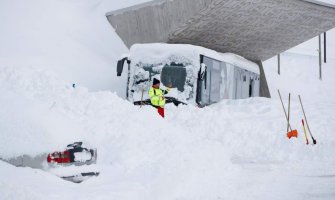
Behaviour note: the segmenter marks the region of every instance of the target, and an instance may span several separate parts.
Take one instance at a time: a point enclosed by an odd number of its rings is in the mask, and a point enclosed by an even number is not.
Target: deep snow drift
[[[104,17],[104,13],[118,7],[129,5],[135,1],[110,2],[104,1],[43,1],[39,0],[29,1],[1,1],[0,12],[1,27],[0,48],[0,157],[7,158],[23,154],[36,155],[62,149],[68,144],[80,140],[98,148],[98,168],[101,173],[99,177],[90,179],[80,184],[70,183],[42,170],[15,167],[0,161],[0,199],[179,199],[330,199],[335,199],[334,189],[335,159],[333,152],[335,145],[335,92],[332,88],[335,83],[335,62],[332,58],[324,68],[324,81],[318,81],[318,60],[315,56],[317,45],[315,39],[282,55],[282,75],[278,77],[275,58],[265,62],[265,70],[273,99],[258,98],[233,101],[227,100],[215,105],[202,109],[191,106],[175,107],[169,104],[166,109],[166,119],[161,119],[152,107],[137,108],[110,91],[90,92],[82,84],[93,90],[111,89],[121,95],[125,90],[124,83],[115,77],[115,66],[117,57],[126,50]],[[285,137],[286,124],[276,92],[277,87],[281,89],[287,106],[287,93],[292,91],[292,126],[299,130],[299,138],[290,140]],[[301,123],[302,113],[297,100],[297,94],[301,94],[312,131],[318,143],[315,147],[305,145]],[[59,18],[59,12],[65,13],[63,18]],[[306,55],[291,54],[300,51]],[[330,32],[330,45],[334,38]],[[72,83],[77,83],[77,87],[72,89]],[[329,52],[335,50],[331,44]]]
[[[0,103],[5,107],[1,111],[1,132],[7,133],[2,135],[1,146],[1,157],[25,154],[35,155],[39,153],[52,151],[74,141],[81,140],[99,148],[98,167],[101,173],[99,177],[91,179],[79,185],[68,183],[50,174],[38,170],[16,168],[1,162],[0,176],[7,178],[0,180],[1,190],[0,199],[45,199],[46,195],[50,199],[69,199],[73,197],[85,199],[218,199],[302,199],[315,198],[334,199],[333,187],[335,187],[333,179],[335,160],[333,154],[335,139],[333,132],[335,128],[334,122],[335,101],[320,101],[315,103],[308,98],[303,98],[313,133],[318,142],[317,146],[306,146],[300,122],[302,114],[295,96],[292,106],[292,126],[298,129],[300,135],[298,139],[289,140],[285,137],[286,125],[279,100],[258,98],[234,101],[228,100],[203,109],[192,106],[182,106],[178,108],[171,105],[167,106],[167,117],[163,121],[152,107],[136,107],[109,92],[89,92],[83,88],[74,89],[55,75],[44,70],[32,68],[5,68],[0,71],[0,88],[1,92]],[[275,68],[269,66],[267,73],[270,80],[276,78]],[[313,72],[314,66],[307,66],[302,77]],[[288,64],[282,71],[290,70]],[[303,95],[309,88],[301,91]],[[15,194],[16,190],[23,191]]]

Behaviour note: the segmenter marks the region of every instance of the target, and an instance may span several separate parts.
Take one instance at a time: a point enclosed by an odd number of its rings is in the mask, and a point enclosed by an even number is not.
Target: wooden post
[[[319,35],[319,79],[322,80],[322,59],[321,44],[321,35]]]
[[[278,75],[280,75],[280,63],[281,65],[280,60],[280,54],[278,54]]]

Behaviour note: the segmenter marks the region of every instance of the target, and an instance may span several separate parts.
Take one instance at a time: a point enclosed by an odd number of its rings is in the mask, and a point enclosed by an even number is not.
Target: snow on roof
[[[335,8],[335,4],[334,0],[302,0],[305,1],[312,3],[317,4],[328,7]]]
[[[259,66],[255,63],[243,57],[233,53],[222,53],[221,56],[222,56],[224,61],[228,63],[232,64],[236,66],[238,66],[249,71],[251,71],[255,73],[260,74]]]
[[[155,43],[149,44],[134,44],[130,49],[130,58],[134,64],[140,62],[154,64],[162,63],[166,62],[167,63],[174,61],[182,63],[188,62],[196,66],[200,66],[200,60],[199,56],[202,55],[237,66],[244,69],[251,71],[258,74],[260,73],[259,68],[257,64],[244,58],[241,56],[231,53],[221,53],[202,47],[193,45],[185,44],[177,44]]]

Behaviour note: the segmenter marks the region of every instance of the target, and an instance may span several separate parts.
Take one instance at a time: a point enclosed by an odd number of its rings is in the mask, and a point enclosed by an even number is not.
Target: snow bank
[[[300,135],[298,139],[288,140],[285,135],[286,125],[279,100],[256,98],[244,100],[230,100],[202,109],[192,106],[182,106],[178,108],[171,105],[166,107],[166,119],[161,119],[152,107],[136,107],[109,92],[89,92],[83,88],[70,88],[70,84],[41,68],[8,68],[0,70],[0,90],[7,96],[0,98],[0,104],[6,106],[6,110],[2,110],[0,128],[2,135],[0,157],[8,157],[22,153],[33,155],[63,149],[66,144],[81,140],[98,149],[98,165],[101,173],[99,177],[91,179],[77,186],[64,187],[61,183],[49,178],[44,180],[42,175],[34,175],[33,171],[26,169],[18,174],[36,180],[32,185],[44,185],[42,191],[38,191],[24,182],[18,184],[17,180],[22,180],[13,173],[14,169],[2,163],[1,168],[10,171],[8,177],[12,186],[1,187],[1,194],[11,199],[13,188],[22,188],[29,197],[37,199],[45,198],[44,194],[53,199],[75,195],[84,199],[96,198],[109,199],[113,197],[119,199],[205,199],[224,198],[245,199],[249,193],[239,192],[241,187],[250,192],[253,199],[266,199],[268,189],[278,195],[278,199],[298,199],[302,197],[294,190],[287,194],[285,185],[294,183],[290,176],[306,176],[302,170],[309,166],[309,172],[314,176],[323,176],[331,173],[335,160],[331,153],[335,143],[335,138],[332,134],[335,126],[332,122],[335,117],[333,112],[335,104],[330,102],[307,103],[305,107],[313,133],[318,142],[317,146],[306,146],[300,121],[303,115],[295,98],[292,104],[292,126],[298,129]],[[278,176],[283,176],[277,183],[281,187],[274,189],[276,183],[269,183]],[[51,187],[61,187],[62,194],[50,195],[56,192]],[[328,188],[323,184],[327,191],[334,185],[329,183]],[[283,174],[283,170],[292,172]],[[18,199],[25,197],[17,195]],[[263,191],[257,188],[264,187]]]
[[[113,31],[109,36],[110,26],[102,16],[112,8],[121,7],[136,1],[113,2],[101,1],[14,1],[1,2],[0,13],[1,30],[0,45],[0,158],[6,158],[26,154],[33,156],[62,149],[68,144],[77,141],[82,141],[98,148],[98,165],[101,175],[77,186],[40,170],[14,167],[0,161],[0,199],[160,199],[303,199],[310,198],[334,200],[334,172],[335,158],[332,153],[335,145],[334,129],[335,111],[334,95],[334,59],[324,67],[324,81],[318,81],[317,57],[283,54],[282,76],[276,75],[276,58],[265,62],[265,70],[273,99],[258,98],[243,100],[227,101],[202,109],[191,106],[166,106],[166,119],[161,119],[152,107],[135,107],[112,92],[89,92],[83,85],[99,90],[112,87],[114,91],[122,91],[126,88],[111,81],[115,71],[114,64],[119,53],[127,51]],[[280,103],[276,96],[276,88],[281,89],[284,97],[290,92],[294,95],[292,106],[292,126],[299,130],[299,138],[290,140],[285,137],[286,124]],[[316,146],[306,146],[301,124],[302,113],[295,95],[302,94],[311,129],[318,142]],[[108,33],[96,31],[108,28]],[[72,88],[73,82],[79,86]]]
[[[318,37],[315,37],[293,48],[288,50],[287,52],[292,53],[310,56],[317,56],[319,55],[318,51],[319,47],[319,41]],[[327,31],[327,58],[334,59],[335,59],[335,29],[334,29]],[[322,55],[323,57],[324,47],[324,36],[322,33],[321,37],[322,47],[321,46]]]
[[[280,89],[287,96],[290,91],[294,96],[294,98],[297,98],[297,95],[301,94],[304,101],[318,103],[326,103],[324,102],[334,103],[335,96],[334,87],[333,89],[335,73],[334,69],[335,63],[335,59],[328,59],[328,64],[322,63],[323,78],[321,81],[319,78],[319,62],[318,57],[314,56],[309,56],[301,54],[297,54],[288,52],[281,55],[281,75],[277,75],[277,59],[275,58],[269,60],[263,63],[269,86],[272,98],[278,98],[277,89]]]
[[[66,144],[63,140],[76,140],[83,130],[78,123],[70,118],[52,110],[56,103],[50,94],[57,93],[63,95],[72,89],[64,87],[59,87],[63,81],[54,78],[50,73],[32,68],[27,67],[18,69],[12,68],[2,68],[0,71],[0,80],[1,84],[0,89],[1,94],[0,99],[2,109],[0,111],[0,127],[2,134],[1,140],[2,144],[0,148],[2,158],[8,158],[24,154],[33,155],[38,155],[46,152],[51,148],[56,148]]]

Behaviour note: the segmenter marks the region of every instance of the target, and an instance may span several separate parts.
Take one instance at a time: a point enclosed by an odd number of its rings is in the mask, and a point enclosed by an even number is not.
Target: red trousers
[[[157,107],[157,110],[160,116],[162,116],[164,119],[164,108],[160,107]]]

